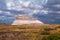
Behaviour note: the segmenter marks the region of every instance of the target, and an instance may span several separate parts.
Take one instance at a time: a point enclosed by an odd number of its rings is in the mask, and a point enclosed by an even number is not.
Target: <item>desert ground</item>
[[[31,24],[29,25],[10,25],[4,24],[0,24],[0,40],[60,40],[60,25],[58,24],[49,24],[39,25],[35,25]]]

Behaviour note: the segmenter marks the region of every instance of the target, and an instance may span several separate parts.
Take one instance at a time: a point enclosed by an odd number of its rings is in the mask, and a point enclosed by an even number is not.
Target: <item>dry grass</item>
[[[0,39],[3,40],[3,39],[6,40],[40,40],[45,36],[47,36],[51,34],[59,34],[60,32],[60,25],[58,24],[51,24],[39,25],[10,25],[0,24]],[[2,38],[2,36],[3,36],[3,37]]]

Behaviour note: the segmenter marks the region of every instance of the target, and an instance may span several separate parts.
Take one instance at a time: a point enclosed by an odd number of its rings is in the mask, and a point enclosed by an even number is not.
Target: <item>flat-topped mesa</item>
[[[17,16],[15,20],[35,20],[37,19],[27,17],[25,16],[18,16],[18,18]]]
[[[44,24],[42,22],[33,18],[30,18],[26,16],[17,16],[13,23],[11,24],[14,25],[18,25],[29,24]]]

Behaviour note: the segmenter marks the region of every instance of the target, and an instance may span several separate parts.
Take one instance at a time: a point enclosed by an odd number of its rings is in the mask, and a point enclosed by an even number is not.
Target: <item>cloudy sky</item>
[[[24,15],[29,17],[36,18],[36,19],[41,21],[46,24],[60,24],[60,0],[0,0],[0,23],[2,23],[3,25],[3,23],[7,24],[11,24],[14,20],[16,17],[16,16],[20,15]]]

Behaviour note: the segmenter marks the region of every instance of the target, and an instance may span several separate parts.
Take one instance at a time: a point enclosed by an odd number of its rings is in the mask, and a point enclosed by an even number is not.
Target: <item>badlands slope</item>
[[[17,16],[13,23],[11,24],[14,25],[18,25],[29,24],[44,24],[44,23],[40,21],[33,18],[30,18],[26,16]]]

